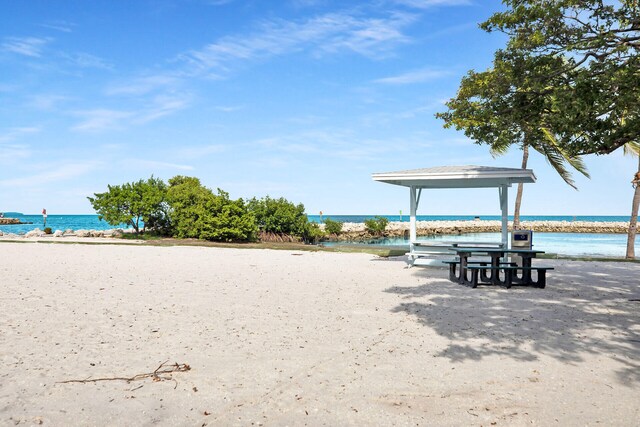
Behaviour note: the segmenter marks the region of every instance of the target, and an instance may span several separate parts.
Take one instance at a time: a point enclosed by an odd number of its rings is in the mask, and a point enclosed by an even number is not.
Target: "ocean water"
[[[540,233],[534,233],[533,241],[534,248],[557,254],[581,256],[610,256],[615,257],[624,256],[626,249],[626,234],[551,233]],[[97,215],[57,215],[49,214],[47,220],[47,226],[54,230],[72,230],[88,229],[101,230],[115,228],[130,228],[125,225],[114,227],[104,221],[100,221]],[[23,222],[29,222],[33,224],[11,225],[0,225],[0,231],[7,233],[23,234],[36,228],[44,229],[42,215],[26,215],[11,213],[4,216],[19,218]],[[522,220],[586,221],[600,222],[621,221],[629,221],[629,216],[523,216]],[[476,233],[433,238],[427,237],[420,237],[425,240],[436,239],[452,241],[457,240],[500,241],[499,233]],[[366,219],[374,218],[376,215],[324,215],[321,220],[329,218],[343,222],[362,222]],[[475,216],[428,216],[424,215],[416,217],[419,221],[452,220],[473,220]],[[374,242],[378,244],[408,247],[408,241],[398,238]],[[384,215],[391,221],[400,221],[400,215]],[[309,220],[315,222],[321,222],[320,215],[309,215]],[[481,216],[481,219],[492,220],[499,220],[501,216]],[[636,241],[636,247],[640,252],[640,235]],[[408,222],[408,216],[403,216],[402,221]]]
[[[624,257],[626,252],[627,234],[563,233],[552,233],[534,232],[532,240],[534,249],[561,255],[596,257]],[[421,236],[417,239],[423,241],[460,241],[501,242],[501,233],[467,233],[458,235],[428,236]],[[361,244],[390,246],[409,249],[409,240],[402,238],[389,238],[369,241]],[[640,235],[637,235],[635,244],[636,251],[640,251]],[[335,242],[327,242],[325,246],[337,246],[345,243]]]
[[[77,230],[85,229],[86,230],[103,230],[117,228],[127,229],[131,227],[124,224],[116,227],[112,226],[104,221],[99,220],[98,215],[55,215],[51,214],[47,216],[46,227],[50,227],[53,231],[58,230],[64,231],[68,229]],[[36,228],[42,229],[45,227],[42,215],[25,215],[21,214],[5,213],[5,217],[18,218],[23,222],[32,224],[6,225],[0,225],[0,231],[7,233],[23,234]]]
[[[566,215],[562,216],[558,215],[546,216],[529,216],[525,215],[521,217],[521,221],[577,221],[600,222],[629,222],[630,216],[574,216]],[[308,215],[309,220],[312,222],[320,223],[326,219],[331,219],[337,221],[344,222],[361,223],[368,219],[376,218],[376,215]],[[458,216],[454,215],[445,215],[441,216],[431,215],[417,215],[417,221],[433,221],[474,220],[477,216],[467,215]],[[409,222],[409,215],[378,215],[394,222]],[[478,217],[482,220],[501,220],[501,215],[483,215]],[[509,216],[509,220],[513,220],[513,216]]]

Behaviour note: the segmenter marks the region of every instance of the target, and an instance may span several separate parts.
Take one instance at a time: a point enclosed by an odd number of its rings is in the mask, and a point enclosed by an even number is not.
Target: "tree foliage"
[[[249,213],[243,199],[231,200],[229,194],[219,189],[217,195],[202,185],[199,179],[192,177],[177,176],[170,179],[167,194],[167,200],[171,207],[170,214],[173,236],[181,238],[195,238],[216,241],[250,241],[255,239],[257,229],[253,215]]]
[[[562,113],[549,117],[549,127],[562,145],[573,154],[606,154],[630,142],[638,141],[640,129],[640,3],[636,0],[619,0],[615,2],[600,0],[503,0],[508,10],[495,14],[480,26],[487,31],[500,31],[510,36],[506,51],[511,55],[529,56],[537,62],[555,63],[552,69],[530,68],[533,93],[552,102],[552,110]]]
[[[152,176],[147,180],[140,180],[136,182],[119,185],[108,186],[108,191],[103,193],[95,193],[93,197],[87,197],[94,209],[98,214],[100,219],[105,221],[114,226],[122,224],[130,225],[137,234],[140,230],[140,223],[143,222],[143,230],[149,225],[155,224],[166,217],[166,205],[165,201],[166,187],[163,181]]]
[[[385,231],[389,221],[388,219],[384,217],[377,216],[374,218],[365,220],[364,222],[366,231],[372,234],[377,235],[381,235]]]
[[[343,222],[338,221],[328,218],[324,220],[325,228],[325,232],[329,234],[339,235],[342,231],[343,226]]]
[[[587,154],[608,154],[621,147],[633,147],[640,143],[640,2],[636,0],[619,0],[612,2],[601,0],[502,0],[507,9],[490,17],[481,27],[487,31],[501,31],[509,37],[506,47],[496,53],[493,68],[485,73],[471,73],[463,79],[459,96],[448,104],[450,112],[439,115],[450,125],[464,130],[467,135],[490,144],[494,153],[501,153],[510,139],[517,141],[525,150],[523,166],[526,162],[526,149],[529,145],[542,153],[564,178],[563,158],[580,171],[582,166],[577,156]],[[640,196],[635,192],[628,236],[627,257],[633,259],[638,207]]]
[[[301,237],[305,236],[308,230],[308,218],[303,204],[296,205],[284,198],[275,199],[268,196],[261,199],[253,198],[248,203],[248,207],[255,217],[260,230],[266,232],[288,234]]]
[[[435,115],[445,121],[445,127],[454,127],[479,144],[488,144],[494,156],[504,154],[511,146],[515,145],[524,150],[530,147],[539,152],[568,184],[575,188],[575,184],[567,167],[567,163],[588,177],[585,165],[579,156],[574,155],[560,143],[552,129],[553,122],[560,113],[556,108],[553,97],[549,94],[545,95],[545,86],[535,77],[545,73],[550,74],[561,65],[556,59],[536,58],[525,55],[516,55],[500,50],[495,55],[492,68],[483,72],[470,71],[462,80],[457,96],[447,102],[448,111]]]

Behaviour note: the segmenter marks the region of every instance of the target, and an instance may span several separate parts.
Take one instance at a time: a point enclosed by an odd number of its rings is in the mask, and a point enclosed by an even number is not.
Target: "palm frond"
[[[501,156],[507,153],[509,149],[509,145],[501,145],[497,144],[499,145],[492,145],[490,148],[490,153],[493,158],[495,158],[499,156]]]
[[[555,147],[545,144],[537,144],[532,146],[535,150],[541,153],[547,161],[556,171],[565,182],[573,188],[577,190],[577,188],[571,174],[564,165],[566,160],[564,157]]]
[[[564,149],[558,144],[557,140],[551,131],[547,128],[541,128],[541,129],[546,138],[546,142],[558,153],[563,157],[566,162],[570,164],[573,168],[588,178],[590,178],[590,175],[585,164],[581,156],[572,155]]]
[[[640,156],[640,142],[634,141],[626,143],[623,147],[623,153],[626,155],[636,156]]]

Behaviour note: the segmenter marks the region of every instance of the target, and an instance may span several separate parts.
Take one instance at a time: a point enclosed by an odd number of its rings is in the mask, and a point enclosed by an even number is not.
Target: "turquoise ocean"
[[[533,237],[534,248],[548,252],[566,255],[604,256],[619,257],[624,256],[626,249],[626,234],[553,233],[535,233]],[[99,219],[97,215],[60,215],[50,214],[47,218],[47,226],[55,230],[74,230],[87,229],[101,230],[115,228],[127,228],[127,226],[114,227]],[[4,216],[18,218],[23,222],[28,222],[32,224],[10,225],[0,225],[0,231],[7,233],[23,234],[35,228],[44,228],[42,215],[27,215],[6,212]],[[531,220],[542,221],[575,221],[610,222],[629,221],[629,216],[521,216],[523,221]],[[367,219],[374,218],[374,215],[309,215],[309,220],[316,223],[328,218],[338,221],[360,223]],[[499,233],[477,233],[444,237],[448,241],[457,240],[500,241]],[[417,221],[464,220],[473,220],[476,216],[446,216],[418,215]],[[367,242],[371,244],[408,247],[408,241],[400,238]],[[392,221],[409,221],[409,216],[389,215],[380,215]],[[500,220],[500,216],[492,216],[488,215],[479,217],[484,220]],[[640,235],[636,241],[636,247],[640,252]],[[428,236],[420,239],[429,240]]]
[[[627,234],[573,233],[546,233],[538,232],[533,234],[532,240],[534,248],[550,253],[573,256],[602,257],[624,257],[626,250]],[[630,221],[630,216],[556,216],[521,216],[521,221],[560,221],[615,222],[626,222]],[[459,235],[433,236],[420,236],[419,240],[474,241],[500,242],[501,237],[500,233],[468,233]],[[409,241],[403,238],[391,238],[367,241],[357,244],[382,245],[408,249]],[[344,215],[323,215],[322,220],[329,218],[335,221],[360,223],[375,216],[363,215],[356,216]],[[417,215],[417,221],[468,220],[474,220],[476,216],[425,216]],[[398,221],[409,222],[409,216],[389,215],[382,215],[391,221]],[[501,216],[479,216],[483,220],[500,220]],[[317,215],[309,215],[310,221],[321,222],[321,217]],[[640,234],[636,239],[637,252],[640,252]],[[331,242],[326,246],[333,246]],[[510,215],[509,220],[514,219]]]

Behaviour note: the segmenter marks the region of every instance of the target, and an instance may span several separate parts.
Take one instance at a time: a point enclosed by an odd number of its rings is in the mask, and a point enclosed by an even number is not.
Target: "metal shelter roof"
[[[419,188],[479,188],[509,186],[514,183],[534,183],[537,179],[532,170],[527,169],[475,166],[468,166],[447,166],[372,174],[373,180],[396,185]]]

